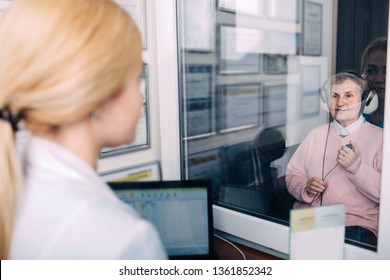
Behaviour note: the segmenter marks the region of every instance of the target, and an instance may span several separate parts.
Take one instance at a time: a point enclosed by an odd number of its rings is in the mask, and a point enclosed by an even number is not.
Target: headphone
[[[379,101],[377,94],[373,91],[369,91],[365,89],[362,94],[361,99],[362,104],[361,113],[366,114],[372,114],[377,110]],[[330,88],[331,84],[329,80],[319,89],[320,93],[321,105],[322,110],[326,112],[330,112],[329,106],[330,102],[329,97],[331,92],[329,86]],[[335,76],[340,75],[347,75],[347,79],[350,79],[355,81],[361,79],[366,83],[366,74],[359,74],[355,72],[346,71],[348,72],[343,72],[335,75]]]

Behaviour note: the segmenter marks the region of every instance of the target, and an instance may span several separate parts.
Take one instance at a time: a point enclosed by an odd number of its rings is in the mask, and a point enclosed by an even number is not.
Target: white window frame
[[[163,179],[180,179],[180,144],[178,70],[177,27],[176,0],[154,0],[156,9],[156,24],[158,71],[159,107],[161,146],[161,158]],[[261,248],[268,248],[269,252],[283,257],[288,257],[289,239],[289,227],[247,215],[218,206],[214,206],[214,227],[238,240],[258,245]],[[390,259],[390,224],[389,220],[390,210],[390,172],[382,172],[382,185],[380,205],[378,248],[376,253],[365,249],[347,244],[344,245],[345,253],[345,259]],[[383,171],[390,170],[390,98],[386,98],[386,103],[383,156]],[[390,85],[390,70],[386,78],[387,85]],[[390,97],[390,86],[386,88],[386,94]],[[386,62],[390,65],[389,55]]]

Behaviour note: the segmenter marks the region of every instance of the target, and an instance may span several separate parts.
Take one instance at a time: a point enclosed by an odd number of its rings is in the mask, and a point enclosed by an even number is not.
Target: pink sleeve
[[[286,182],[287,188],[291,195],[299,201],[303,202],[310,203],[312,199],[307,194],[305,190],[308,181],[308,177],[305,170],[305,157],[307,149],[309,142],[307,137],[300,145],[290,160],[287,166],[286,177]]]
[[[381,151],[377,151],[379,152],[373,156],[373,160],[375,167],[360,158],[352,165],[347,169],[347,175],[350,180],[357,188],[361,193],[374,202],[379,203],[380,192],[381,178],[381,164],[382,160]]]

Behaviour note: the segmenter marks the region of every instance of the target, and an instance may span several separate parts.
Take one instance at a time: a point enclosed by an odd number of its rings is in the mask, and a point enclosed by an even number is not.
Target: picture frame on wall
[[[214,29],[215,21],[215,0],[180,0],[179,2],[181,11],[182,9],[181,25],[184,29],[182,33],[183,35],[183,47],[184,51],[193,52],[207,53],[215,51],[215,33]]]
[[[301,107],[301,117],[312,117],[318,115],[320,110],[320,96],[318,92],[313,91],[311,92],[305,92],[302,94]]]
[[[115,147],[109,147],[103,148],[100,154],[100,158],[103,158],[112,156],[146,149],[150,147],[150,134],[149,127],[150,129],[149,120],[149,82],[148,65],[144,64],[143,71],[140,78],[140,90],[144,97],[144,101],[142,105],[141,115],[139,119],[137,127],[136,136],[133,142]]]
[[[259,18],[263,17],[264,4],[264,0],[218,0],[217,7],[218,10],[231,13],[246,15],[253,16],[257,18]]]
[[[255,83],[253,84],[225,85],[218,86],[218,99],[219,103],[218,108],[219,109],[218,116],[219,131],[222,133],[226,133],[234,131],[246,129],[259,126],[262,124],[262,113],[261,109],[263,106],[263,98],[262,87],[260,83]]]
[[[287,84],[279,84],[277,85],[268,85],[264,87],[264,107],[263,111],[265,122],[266,127],[273,127],[287,124],[287,96],[288,88]]]
[[[184,66],[185,74],[185,95],[183,99],[183,106],[185,109],[187,122],[187,126],[183,130],[185,134],[184,139],[192,139],[210,136],[210,135],[215,134],[215,100],[213,92],[213,66],[210,64],[192,64]]]
[[[263,30],[252,28],[247,28],[237,27],[233,25],[219,25],[218,29],[219,31],[219,55],[218,72],[221,74],[258,74],[262,72],[263,55],[261,53],[262,44],[264,35]]]
[[[281,54],[296,55],[299,51],[299,43],[297,40],[297,34],[294,32],[268,30],[264,32],[264,36],[263,51],[266,54]]]
[[[322,4],[308,1],[303,1],[303,13],[302,42],[301,51],[302,55],[311,56],[321,56],[322,52],[322,28],[323,23],[322,14],[323,7]]]
[[[218,0],[217,5],[217,9],[221,11],[233,13],[237,12],[236,11],[236,0]]]
[[[221,186],[223,178],[222,169],[223,160],[221,158],[220,152],[221,148],[215,148],[213,149],[208,149],[189,154],[187,157],[188,167],[188,179],[207,179],[212,181],[212,186]]]
[[[299,13],[300,9],[299,8],[299,1],[297,0],[268,0],[267,3],[267,17],[268,19],[281,21],[298,23],[300,18]]]
[[[117,3],[127,11],[131,16],[139,30],[142,38],[143,45],[143,49],[147,49],[147,44],[146,13],[146,1],[144,0],[113,0]]]
[[[320,64],[315,64],[311,65],[306,65],[302,66],[301,71],[301,99],[300,106],[301,118],[306,118],[315,116],[320,113],[320,95],[319,90],[321,86],[321,73],[322,69]]]

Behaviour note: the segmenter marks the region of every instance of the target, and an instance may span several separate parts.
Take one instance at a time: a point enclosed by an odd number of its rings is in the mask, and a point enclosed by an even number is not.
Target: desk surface
[[[242,260],[243,258],[242,254],[233,246],[236,246],[245,256],[246,260],[281,260],[281,258],[262,252],[246,246],[229,241],[233,244],[231,244],[217,237],[214,237],[214,246],[216,255],[218,259],[223,260]]]

